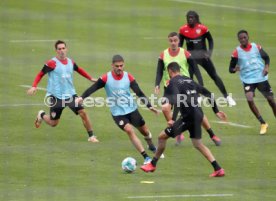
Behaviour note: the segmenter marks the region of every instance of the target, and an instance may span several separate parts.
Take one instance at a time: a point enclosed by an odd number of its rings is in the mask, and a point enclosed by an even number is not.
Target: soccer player
[[[68,51],[66,43],[64,41],[58,40],[55,44],[56,57],[54,57],[45,64],[42,69],[35,78],[31,88],[27,92],[28,95],[34,95],[37,90],[37,86],[40,81],[45,74],[48,74],[47,99],[50,103],[50,114],[48,115],[42,110],[39,111],[35,122],[36,129],[37,127],[38,129],[43,121],[47,124],[53,127],[57,126],[63,110],[67,105],[75,114],[80,116],[89,136],[88,141],[93,143],[98,141],[96,137],[93,132],[91,123],[89,118],[86,112],[82,106],[75,104],[75,98],[77,97],[75,88],[73,84],[73,72],[75,71],[84,77],[91,81],[96,81],[96,79],[92,78],[84,69],[80,67],[71,59],[67,57],[67,51]]]
[[[264,120],[261,115],[257,107],[254,102],[254,96],[256,87],[267,100],[272,109],[272,110],[276,118],[276,105],[274,100],[274,96],[270,85],[268,81],[268,75],[269,69],[270,59],[268,55],[261,46],[254,43],[250,43],[248,33],[246,30],[240,30],[237,35],[240,45],[233,51],[230,63],[229,69],[230,73],[240,72],[240,78],[243,84],[245,94],[249,107],[254,115],[259,121],[261,125],[260,134],[262,135],[267,132],[268,124]]]
[[[213,39],[211,34],[206,26],[200,23],[199,16],[196,11],[188,11],[186,16],[187,20],[187,24],[180,27],[179,32],[180,41],[179,42],[179,46],[182,47],[186,39],[186,43],[187,49],[195,60],[197,64],[201,65],[205,69],[208,74],[213,80],[221,92],[228,102],[229,106],[235,106],[236,102],[228,94],[225,87],[223,82],[217,73],[214,65],[211,59],[214,44]],[[206,40],[207,39],[209,45],[209,49],[207,51]]]
[[[168,36],[169,48],[165,49],[160,55],[158,60],[156,76],[155,87],[155,94],[159,95],[160,89],[160,83],[162,79],[164,87],[165,89],[170,79],[167,69],[168,65],[172,62],[177,62],[180,66],[180,74],[189,77],[193,76],[191,72],[195,72],[198,82],[202,85],[203,83],[200,71],[199,70],[190,53],[184,49],[178,46],[179,42],[179,35],[175,32],[171,32]],[[206,116],[204,116],[203,125],[213,142],[218,146],[222,143],[219,137],[215,135],[210,125]],[[176,136],[176,145],[179,145],[184,138],[183,134]],[[175,113],[174,120],[176,119],[177,113]]]
[[[197,148],[206,159],[213,165],[214,171],[210,176],[213,177],[219,177],[224,176],[225,172],[224,171],[217,162],[209,149],[202,143],[201,138],[201,125],[204,114],[198,103],[199,94],[202,94],[207,97],[211,98],[213,104],[212,105],[213,110],[217,117],[222,120],[226,121],[226,116],[223,112],[219,111],[215,102],[214,98],[208,90],[202,86],[194,82],[191,78],[184,76],[180,75],[180,68],[177,62],[173,62],[168,65],[168,69],[169,75],[171,79],[167,88],[166,87],[164,98],[168,101],[163,101],[162,110],[165,117],[169,126],[163,131],[160,134],[158,138],[158,147],[154,157],[152,161],[145,165],[141,166],[141,169],[146,172],[151,172],[155,171],[157,163],[161,155],[164,151],[166,146],[166,142],[168,138],[173,137],[173,138],[181,134],[181,132],[188,130],[190,134],[190,137],[195,148]],[[181,116],[178,120],[174,122],[171,118],[171,109],[172,105],[180,110]],[[180,100],[182,99],[179,97],[186,97],[185,102]]]
[[[128,136],[130,140],[139,152],[143,156],[144,160],[144,164],[148,163],[151,159],[146,152],[141,142],[134,132],[133,126],[136,127],[143,136],[147,143],[150,150],[154,152],[156,151],[156,147],[154,145],[152,141],[152,136],[143,118],[137,109],[137,105],[134,100],[133,96],[131,94],[130,89],[132,89],[138,97],[142,98],[141,99],[151,111],[157,114],[159,112],[154,108],[153,108],[149,101],[139,87],[134,77],[129,73],[124,70],[125,63],[123,57],[120,55],[114,55],[112,59],[112,71],[105,74],[93,85],[89,88],[76,100],[78,103],[82,103],[85,98],[89,96],[96,91],[104,87],[108,98],[108,104],[110,107],[113,119],[119,128],[121,128]]]

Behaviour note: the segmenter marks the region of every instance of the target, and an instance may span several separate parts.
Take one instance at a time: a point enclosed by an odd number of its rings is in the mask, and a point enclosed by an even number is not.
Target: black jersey
[[[209,91],[204,87],[200,85],[195,82],[190,78],[185,76],[177,75],[170,80],[169,84],[165,90],[164,98],[167,98],[170,104],[174,105],[174,108],[179,109],[182,116],[184,118],[191,117],[189,116],[198,113],[202,113],[202,110],[198,102],[198,98],[200,94],[201,94],[209,98],[214,112],[216,113],[219,112],[219,111],[212,95],[210,91]]]

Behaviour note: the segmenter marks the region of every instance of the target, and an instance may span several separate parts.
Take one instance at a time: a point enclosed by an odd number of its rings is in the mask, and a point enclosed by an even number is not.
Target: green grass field
[[[164,0],[137,1],[125,0],[114,1],[108,0],[84,0],[76,1],[32,0],[28,1],[12,0],[1,0],[0,5],[0,71],[1,77],[0,97],[0,201],[67,201],[71,200],[88,201],[154,200],[225,201],[269,201],[276,200],[276,152],[275,119],[270,108],[260,93],[256,93],[257,103],[265,120],[269,123],[269,130],[266,136],[259,136],[259,124],[247,106],[238,75],[229,74],[228,69],[231,53],[238,44],[236,34],[239,29],[248,29],[251,40],[261,44],[271,57],[270,83],[276,92],[276,54],[275,37],[276,3],[272,0],[255,0],[233,1],[205,0],[198,1]],[[249,126],[249,129],[211,122],[217,120],[210,108],[204,108],[215,132],[223,141],[222,147],[216,147],[204,131],[203,140],[227,172],[224,178],[208,178],[212,170],[210,165],[192,146],[187,133],[184,143],[176,147],[173,139],[168,141],[165,159],[159,162],[157,171],[152,174],[146,174],[139,169],[133,174],[125,174],[121,169],[121,161],[128,156],[136,158],[139,167],[143,161],[126,136],[113,122],[108,108],[87,108],[100,143],[90,145],[87,141],[87,135],[79,117],[75,116],[69,109],[64,110],[60,123],[56,128],[50,128],[44,124],[38,129],[34,128],[33,121],[39,109],[49,110],[43,103],[45,91],[40,91],[33,97],[28,97],[22,85],[31,85],[35,76],[46,61],[55,55],[53,48],[54,40],[65,39],[69,47],[69,56],[73,58],[79,66],[83,67],[93,76],[97,77],[110,70],[111,56],[118,53],[122,54],[126,61],[126,71],[131,72],[147,95],[153,93],[157,59],[161,51],[167,48],[167,36],[169,32],[177,30],[185,21],[185,13],[191,9],[198,11],[202,22],[209,27],[214,39],[215,47],[212,59],[228,90],[239,103],[236,107],[221,108],[229,116],[229,121]],[[156,116],[146,110],[140,110],[153,133],[155,141],[161,130],[167,125],[162,115]],[[91,84],[86,80],[75,73],[75,85],[79,95]],[[201,70],[204,77],[205,85],[219,97],[220,93],[205,72]],[[38,86],[45,87],[47,80],[45,76]],[[104,90],[100,90],[94,96],[105,96]],[[154,184],[144,184],[140,181],[154,181]]]

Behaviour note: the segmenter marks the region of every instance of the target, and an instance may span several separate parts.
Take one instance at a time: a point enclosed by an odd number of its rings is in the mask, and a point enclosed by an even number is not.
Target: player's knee
[[[56,127],[58,125],[58,121],[54,121],[52,122],[51,122],[50,126],[52,127]]]
[[[133,133],[134,131],[132,127],[132,125],[131,127],[128,123],[124,128],[124,130],[128,135],[129,133],[129,135]]]
[[[200,139],[192,139],[192,141],[194,148],[199,149],[203,146],[203,145]]]

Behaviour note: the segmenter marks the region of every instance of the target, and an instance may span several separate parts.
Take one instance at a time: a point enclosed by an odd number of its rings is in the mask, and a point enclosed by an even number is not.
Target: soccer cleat
[[[183,134],[181,133],[180,135],[176,136],[176,141],[175,145],[180,145],[181,143],[184,139],[185,138]]]
[[[225,176],[225,172],[223,168],[222,168],[218,170],[213,172],[211,175],[208,176],[212,177],[221,177]]]
[[[148,146],[148,149],[154,153],[156,153],[157,149],[155,146]],[[164,154],[161,154],[160,158],[162,159],[165,158]]]
[[[265,124],[261,124],[260,135],[264,135],[267,131],[268,125],[266,122]]]
[[[38,128],[39,128],[41,124],[43,119],[42,120],[41,114],[46,112],[42,111],[44,110],[40,110],[37,115],[35,122],[35,127]]]
[[[144,171],[145,172],[154,172],[156,170],[156,166],[153,166],[152,163],[147,163],[149,164],[145,164],[140,167],[140,169]]]
[[[97,136],[92,136],[88,138],[88,142],[97,143],[100,141],[95,137]]]
[[[226,99],[227,102],[230,107],[237,105],[236,104],[235,100],[230,96],[227,96]]]
[[[150,157],[146,157],[144,160],[144,163],[143,164],[145,165],[150,163],[151,162],[151,158]]]
[[[221,144],[221,139],[215,135],[211,138],[212,140],[215,144],[216,146],[220,146]]]

